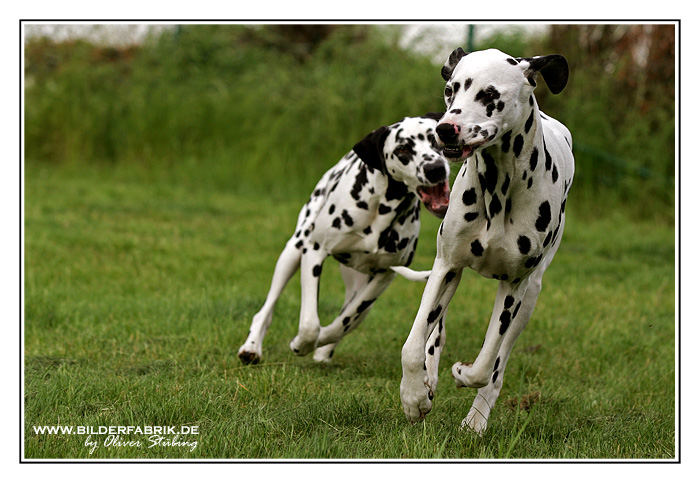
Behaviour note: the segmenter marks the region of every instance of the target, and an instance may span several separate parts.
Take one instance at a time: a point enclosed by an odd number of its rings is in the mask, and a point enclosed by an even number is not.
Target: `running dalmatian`
[[[564,57],[555,55],[527,58],[514,58],[494,49],[467,54],[459,47],[449,57],[441,72],[446,84],[444,93],[447,110],[436,129],[444,155],[452,161],[464,161],[453,185],[449,208],[439,230],[436,257],[412,328],[402,350],[403,376],[399,387],[404,413],[412,423],[422,419],[431,409],[437,382],[438,340],[444,342],[445,313],[466,266],[499,283],[496,299],[482,348],[473,363],[455,362],[451,371],[458,387],[480,388],[462,425],[482,435],[502,386],[505,368],[513,345],[530,318],[541,289],[542,277],[559,246],[564,228],[566,199],[575,173],[571,134],[564,125],[540,111],[534,96],[535,78],[539,72],[552,93],[563,91],[568,79],[568,65]]]
[[[267,298],[259,312],[254,316],[247,340],[239,350],[238,357],[245,363],[258,363],[262,356],[262,341],[271,322],[275,304],[288,281],[301,266],[301,309],[298,335],[289,344],[296,355],[305,355],[314,350],[314,361],[329,362],[336,346],[345,334],[357,327],[367,315],[376,299],[388,286],[398,272],[412,280],[427,280],[427,272],[414,272],[406,267],[411,263],[417,245],[420,225],[419,217],[421,201],[435,216],[444,217],[449,199],[449,164],[436,149],[435,127],[442,114],[431,113],[419,118],[406,118],[390,126],[383,126],[369,134],[321,178],[309,200],[301,209],[294,235],[288,241],[277,262]],[[330,255],[341,263],[341,272],[346,288],[343,309],[331,324],[321,328],[317,311],[317,300],[323,261]]]

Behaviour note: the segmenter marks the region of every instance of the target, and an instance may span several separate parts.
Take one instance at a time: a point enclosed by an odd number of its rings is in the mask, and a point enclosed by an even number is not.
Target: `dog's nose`
[[[459,133],[459,128],[455,124],[447,123],[441,123],[436,127],[436,131],[439,137],[444,143],[449,144],[454,144],[458,137]]]
[[[427,165],[423,168],[424,174],[428,181],[432,183],[436,183],[442,181],[446,178],[446,170],[443,163],[439,162],[435,162]]]

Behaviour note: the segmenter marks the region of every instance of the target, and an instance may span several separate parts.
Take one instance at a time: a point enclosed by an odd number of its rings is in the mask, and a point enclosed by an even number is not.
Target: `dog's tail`
[[[423,282],[427,281],[431,273],[431,270],[423,271],[415,271],[403,266],[392,266],[391,269],[392,270],[403,277],[411,281]]]

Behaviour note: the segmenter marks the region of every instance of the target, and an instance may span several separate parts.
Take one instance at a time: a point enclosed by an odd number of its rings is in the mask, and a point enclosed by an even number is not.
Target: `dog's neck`
[[[492,221],[501,226],[510,218],[512,193],[531,189],[534,182],[532,164],[544,163],[545,155],[541,140],[543,135],[540,114],[536,100],[532,97],[532,104],[527,116],[515,127],[501,136],[498,142],[488,147],[479,150],[467,161],[475,163],[474,175],[478,177],[476,185],[481,192],[487,219],[487,226],[491,229]],[[537,148],[537,162],[531,161],[531,154]]]

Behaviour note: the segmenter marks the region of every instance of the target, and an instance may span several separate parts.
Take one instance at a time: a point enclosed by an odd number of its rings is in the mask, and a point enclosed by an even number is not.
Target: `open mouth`
[[[469,146],[463,144],[455,145],[446,144],[442,151],[443,155],[451,160],[458,160],[463,159],[471,155],[474,150],[477,146],[473,145]]]
[[[444,218],[449,202],[450,189],[447,179],[441,183],[431,186],[419,186],[417,189],[422,201],[427,209],[436,216],[440,218]]]

